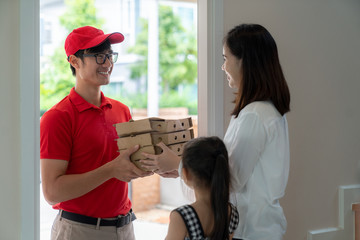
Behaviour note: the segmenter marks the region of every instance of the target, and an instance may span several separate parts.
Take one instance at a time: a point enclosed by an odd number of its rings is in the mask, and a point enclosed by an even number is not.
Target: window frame
[[[40,57],[40,51],[39,22],[40,18],[39,11],[40,7],[39,0],[19,0],[20,14],[20,24],[19,28],[20,38],[19,46],[20,50],[19,62],[20,76],[19,82],[20,96],[20,170],[20,209],[21,217],[20,222],[21,240],[36,240],[40,239],[40,201],[39,197],[40,175],[40,165],[39,161],[40,157],[40,121],[39,117],[40,99],[40,65],[39,61]]]

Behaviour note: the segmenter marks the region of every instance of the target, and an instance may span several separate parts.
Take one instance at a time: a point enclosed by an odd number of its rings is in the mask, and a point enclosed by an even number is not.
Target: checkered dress
[[[204,232],[197,214],[195,210],[192,206],[188,205],[185,205],[173,210],[178,212],[182,217],[186,226],[189,235],[190,236],[185,238],[185,240],[210,240],[210,239],[204,236]],[[231,213],[229,227],[229,234],[233,233],[237,226],[238,226],[239,218],[238,212],[235,206],[230,203],[229,203],[231,207]]]

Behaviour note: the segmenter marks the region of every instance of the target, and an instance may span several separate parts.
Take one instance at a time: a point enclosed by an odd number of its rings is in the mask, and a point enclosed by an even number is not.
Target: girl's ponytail
[[[217,239],[221,240],[229,238],[229,216],[228,212],[229,192],[229,167],[227,157],[222,154],[220,154],[215,157],[215,161],[211,184],[211,200],[214,216],[214,227],[212,237],[211,239]]]
[[[230,173],[228,159],[228,154],[225,146],[222,140],[217,137],[200,137],[190,141],[185,145],[182,160],[183,168],[188,169],[195,177],[199,186],[203,186],[210,189],[212,211],[214,215],[214,228],[210,237],[213,240],[225,240],[229,239],[229,220],[230,220],[228,208],[229,208],[229,191]]]

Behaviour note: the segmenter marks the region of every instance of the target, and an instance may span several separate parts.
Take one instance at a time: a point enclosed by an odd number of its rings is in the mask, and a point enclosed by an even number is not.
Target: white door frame
[[[198,128],[199,136],[208,136],[215,135],[222,138],[224,134],[224,91],[223,74],[221,67],[223,61],[222,52],[222,44],[224,24],[223,23],[223,0],[198,0],[198,123],[199,121]]]
[[[21,240],[39,240],[39,228],[40,224],[39,215],[39,187],[40,183],[39,162],[39,106],[39,21],[39,0],[20,0],[20,25],[19,29],[20,35],[20,54],[19,58],[20,80],[20,146],[20,169],[21,177],[20,181],[21,233]]]
[[[20,57],[20,115],[21,139],[20,143],[21,155],[20,165],[21,177],[21,184],[20,188],[21,198],[21,240],[36,240],[40,239],[39,201],[40,173],[39,155],[40,144],[39,109],[40,105],[39,94],[39,0],[20,0]],[[199,136],[203,136],[216,135],[223,138],[224,130],[224,101],[223,74],[221,70],[222,58],[223,16],[223,0],[198,0],[198,104]]]

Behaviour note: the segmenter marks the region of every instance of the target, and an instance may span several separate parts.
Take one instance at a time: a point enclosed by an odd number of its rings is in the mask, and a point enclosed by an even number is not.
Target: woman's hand
[[[156,145],[159,146],[163,151],[161,154],[157,155],[150,154],[148,153],[142,153],[142,155],[147,158],[145,159],[140,160],[142,167],[148,170],[158,173],[159,175],[172,172],[178,169],[181,158],[173,151],[169,148],[162,142]]]
[[[179,177],[179,173],[178,170],[173,170],[173,171],[161,173],[158,173],[158,175],[162,176],[160,177],[169,178],[175,178]],[[155,173],[157,173],[156,171]]]

